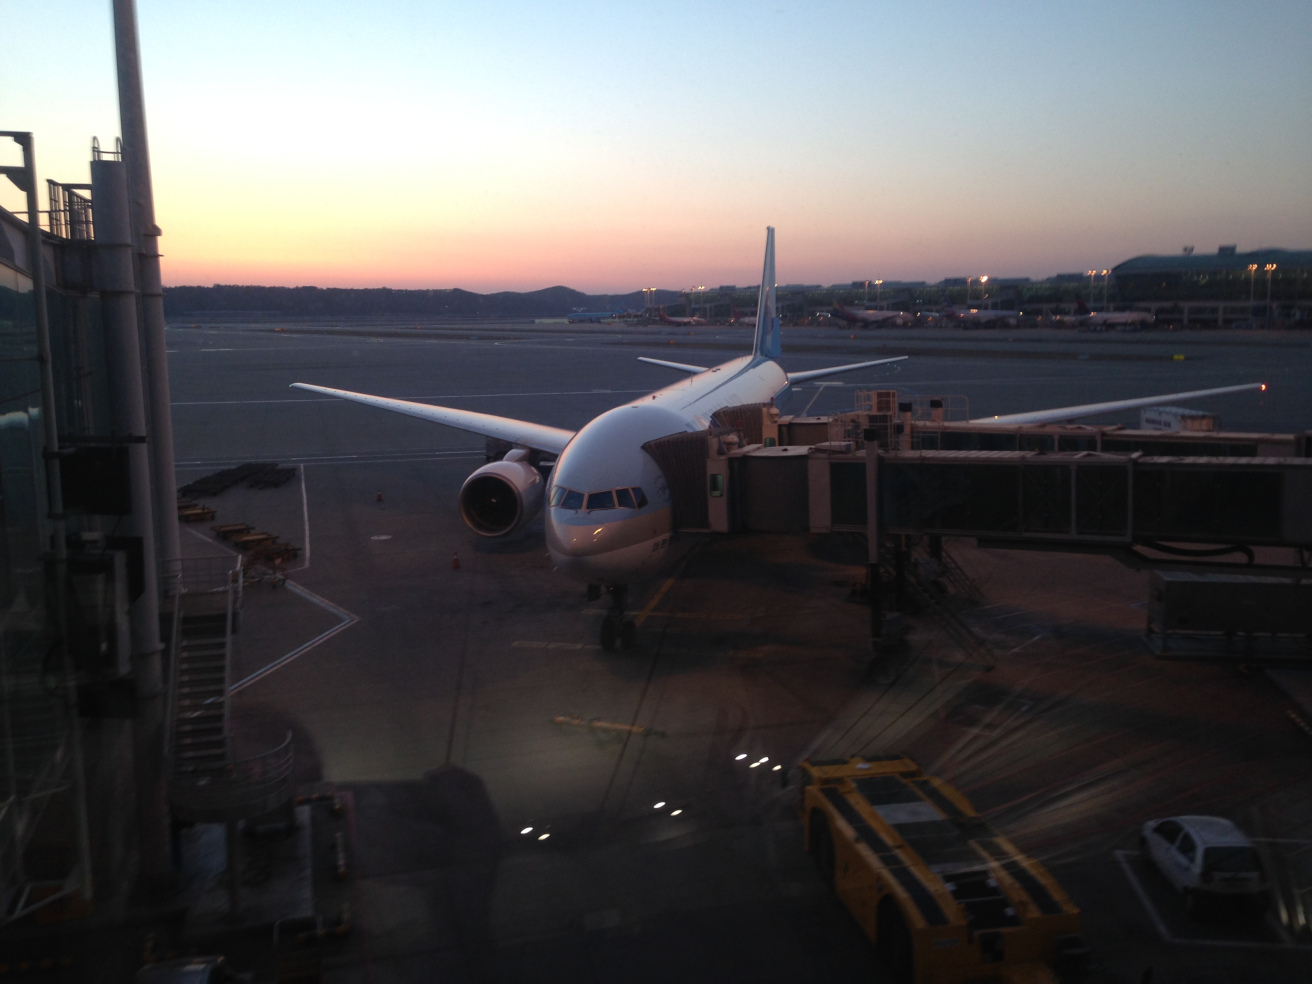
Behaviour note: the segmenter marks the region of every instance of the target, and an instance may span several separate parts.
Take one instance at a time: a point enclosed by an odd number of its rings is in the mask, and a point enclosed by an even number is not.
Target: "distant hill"
[[[289,317],[336,317],[349,318],[403,315],[435,318],[472,319],[565,317],[577,311],[641,310],[646,300],[641,290],[621,295],[590,295],[561,285],[530,292],[504,292],[481,294],[461,289],[401,290],[386,288],[337,288],[216,285],[208,287],[192,286],[164,287],[165,316],[176,318],[191,315],[253,314]],[[656,291],[655,303],[668,304],[678,300],[677,291]]]

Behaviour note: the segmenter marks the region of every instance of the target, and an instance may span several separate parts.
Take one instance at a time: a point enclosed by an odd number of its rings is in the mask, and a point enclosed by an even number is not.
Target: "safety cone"
[[[452,569],[459,570],[461,567],[458,555],[458,553],[453,553]]]
[[[382,490],[378,490],[376,494],[376,502],[383,502],[383,495],[381,491]]]

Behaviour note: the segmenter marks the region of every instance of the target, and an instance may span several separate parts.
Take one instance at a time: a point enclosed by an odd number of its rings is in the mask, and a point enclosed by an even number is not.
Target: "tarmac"
[[[340,817],[318,802],[305,829],[314,909],[332,929],[321,945],[325,981],[834,981],[883,979],[873,949],[825,887],[803,849],[790,768],[805,755],[902,750],[958,786],[1001,831],[1046,864],[1081,908],[1093,982],[1179,982],[1304,981],[1312,977],[1312,951],[1266,922],[1240,934],[1190,922],[1152,876],[1125,863],[1145,819],[1183,813],[1225,814],[1273,843],[1312,844],[1311,739],[1287,719],[1288,698],[1259,670],[1227,664],[1154,660],[1143,645],[1147,577],[1099,557],[980,550],[967,540],[948,544],[984,596],[960,613],[989,644],[991,662],[964,653],[928,619],[913,617],[904,653],[872,663],[868,611],[849,597],[863,570],[865,540],[848,536],[748,535],[705,540],[670,579],[633,588],[640,626],[637,650],[605,653],[596,642],[603,607],[549,568],[539,522],[507,540],[483,540],[464,528],[455,503],[459,486],[484,457],[481,440],[424,422],[287,390],[293,380],[436,402],[574,428],[623,399],[668,383],[668,371],[635,362],[637,354],[712,364],[745,351],[749,333],[733,329],[663,330],[564,325],[206,325],[169,330],[180,481],[247,460],[296,466],[297,478],[277,490],[232,489],[211,500],[220,522],[247,521],[303,548],[286,585],[247,587],[234,675],[233,718],[239,746],[255,752],[293,734],[300,791],[339,795]],[[850,406],[855,387],[968,395],[976,415],[1266,380],[1269,392],[1224,399],[1227,429],[1280,431],[1308,427],[1307,338],[1220,332],[1112,337],[1033,332],[849,332],[785,330],[785,366],[804,369],[914,346],[916,358],[800,394],[817,414]],[[217,949],[257,980],[274,980],[276,953],[263,916],[245,930],[158,925],[159,950]],[[183,531],[190,551],[217,551],[203,524]],[[346,879],[334,876],[339,839],[349,860]]]

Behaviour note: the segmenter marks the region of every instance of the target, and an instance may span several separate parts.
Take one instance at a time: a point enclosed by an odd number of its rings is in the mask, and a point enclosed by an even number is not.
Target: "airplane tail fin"
[[[753,355],[771,359],[779,358],[781,354],[780,320],[777,313],[776,297],[774,228],[768,226],[764,262],[757,308],[757,321]]]

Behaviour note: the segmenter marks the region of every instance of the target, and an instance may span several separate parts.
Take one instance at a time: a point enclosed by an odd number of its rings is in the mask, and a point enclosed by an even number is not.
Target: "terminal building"
[[[1129,259],[1111,268],[1112,295],[1119,304],[1151,311],[1160,318],[1185,326],[1226,325],[1264,327],[1273,324],[1308,324],[1312,314],[1312,250],[1266,249],[1239,252],[1236,246],[1221,246],[1215,253],[1199,254],[1190,249],[1177,255],[1144,255]]]

